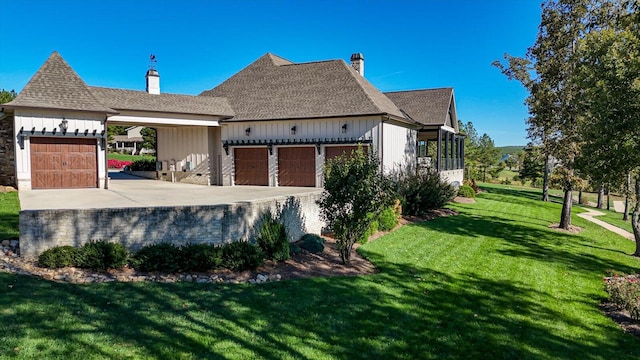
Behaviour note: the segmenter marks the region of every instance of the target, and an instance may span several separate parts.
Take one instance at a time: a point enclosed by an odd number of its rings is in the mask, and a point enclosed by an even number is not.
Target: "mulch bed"
[[[619,325],[624,331],[633,335],[640,339],[640,323],[632,319],[627,311],[623,310],[619,310],[614,304],[605,302],[600,305],[601,311]]]

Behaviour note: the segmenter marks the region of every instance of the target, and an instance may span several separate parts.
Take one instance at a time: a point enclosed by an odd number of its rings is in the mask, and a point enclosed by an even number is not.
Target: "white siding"
[[[178,127],[166,128],[160,127],[156,128],[157,132],[157,161],[165,161],[169,164],[174,163],[176,167],[175,170],[180,171],[186,170],[187,162],[191,162],[193,171],[198,173],[209,174],[209,144],[208,127],[203,127],[190,126],[188,127]]]
[[[412,129],[386,122],[382,124],[382,150],[380,155],[382,158],[383,170],[388,173],[397,171],[401,169],[412,171],[416,163],[416,151],[417,131]]]
[[[355,117],[324,119],[315,119],[253,122],[227,123],[222,126],[222,141],[252,141],[277,140],[318,141],[322,143],[326,141],[351,139],[362,140],[372,140],[372,145],[377,151],[379,127],[381,116],[371,116],[369,117]],[[228,156],[223,150],[221,154],[222,160],[222,185],[234,185],[234,174],[233,147],[229,147]],[[274,145],[273,154],[269,156],[269,181],[271,187],[277,184],[277,146]],[[316,186],[321,186],[324,161],[324,144],[321,148],[321,154],[316,154]],[[250,135],[246,135],[246,128],[250,128]],[[296,127],[295,134],[291,134],[294,126]],[[347,125],[344,133],[342,127]]]
[[[55,129],[58,136],[62,133],[60,126],[63,120],[67,121],[67,132],[64,138],[85,138],[85,130],[92,138],[94,129],[97,135],[106,130],[104,124],[105,115],[71,111],[41,110],[16,110],[15,115],[15,139],[17,140],[15,148],[18,189],[23,190],[31,190],[31,163],[30,142],[29,137],[25,137],[21,147],[19,135],[21,129],[29,135],[33,128],[36,136],[43,136],[42,132],[51,135],[51,131]],[[96,140],[97,148],[98,170],[99,185],[102,189],[105,185],[106,165],[106,152],[99,139]],[[79,134],[74,134],[77,129]]]

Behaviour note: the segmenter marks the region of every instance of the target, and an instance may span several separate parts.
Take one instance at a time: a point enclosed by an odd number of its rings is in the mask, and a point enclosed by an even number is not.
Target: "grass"
[[[0,358],[92,359],[97,358],[243,359],[248,358],[306,359],[360,359],[383,358],[414,359],[466,358],[563,359],[637,359],[640,355],[640,340],[621,331],[597,306],[606,297],[601,280],[607,269],[638,273],[640,261],[627,255],[633,251],[633,243],[579,218],[572,220],[585,231],[574,236],[549,229],[548,225],[559,220],[560,204],[538,202],[539,192],[491,185],[478,198],[476,204],[456,204],[459,215],[404,227],[360,248],[361,253],[373,261],[380,270],[379,274],[356,277],[304,279],[259,285],[208,285],[194,284],[112,283],[85,285],[58,284],[25,276],[0,273]]]
[[[5,193],[0,193],[0,240],[11,239],[16,239],[19,237],[18,224],[18,214],[20,210],[19,204],[18,193],[16,192],[9,192]]]
[[[134,161],[142,159],[155,159],[155,156],[139,155],[120,154],[118,153],[108,153],[107,158],[109,159],[113,159],[121,161]]]

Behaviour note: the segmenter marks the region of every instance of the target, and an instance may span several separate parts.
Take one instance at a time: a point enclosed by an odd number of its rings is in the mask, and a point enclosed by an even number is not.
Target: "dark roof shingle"
[[[229,121],[335,117],[342,116],[388,114],[401,119],[405,118],[396,105],[342,60],[334,60],[297,64],[268,53],[263,56],[218,86],[199,95],[227,97],[236,114],[234,118]]]
[[[407,115],[412,119],[417,122],[424,125],[445,125],[447,120],[447,115],[449,111],[453,97],[453,88],[442,88],[438,89],[432,89],[405,91],[389,92],[383,93],[391,100]]]
[[[114,110],[106,106],[98,99],[94,95],[88,88],[84,82],[78,75],[64,60],[57,51],[54,51],[27,84],[14,100],[4,105],[8,107],[18,108],[23,107],[74,110],[107,113],[115,113]]]
[[[140,91],[98,87],[89,87],[93,94],[106,105],[117,110],[149,111],[171,113],[202,115],[216,115],[226,117],[232,117],[234,113],[226,99],[218,97],[206,97],[163,93],[159,94],[150,94],[144,91]]]

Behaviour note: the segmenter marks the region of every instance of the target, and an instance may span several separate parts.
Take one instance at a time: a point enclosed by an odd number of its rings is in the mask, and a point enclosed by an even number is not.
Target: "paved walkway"
[[[624,207],[625,209],[624,201],[613,201],[613,206],[615,211],[619,213],[624,213]]]
[[[624,237],[630,240],[635,241],[634,235],[631,233],[625,230],[605,222],[595,218],[595,216],[601,216],[606,214],[592,209],[581,208],[588,212],[578,214],[576,215],[580,217],[596,224],[606,229]]]

